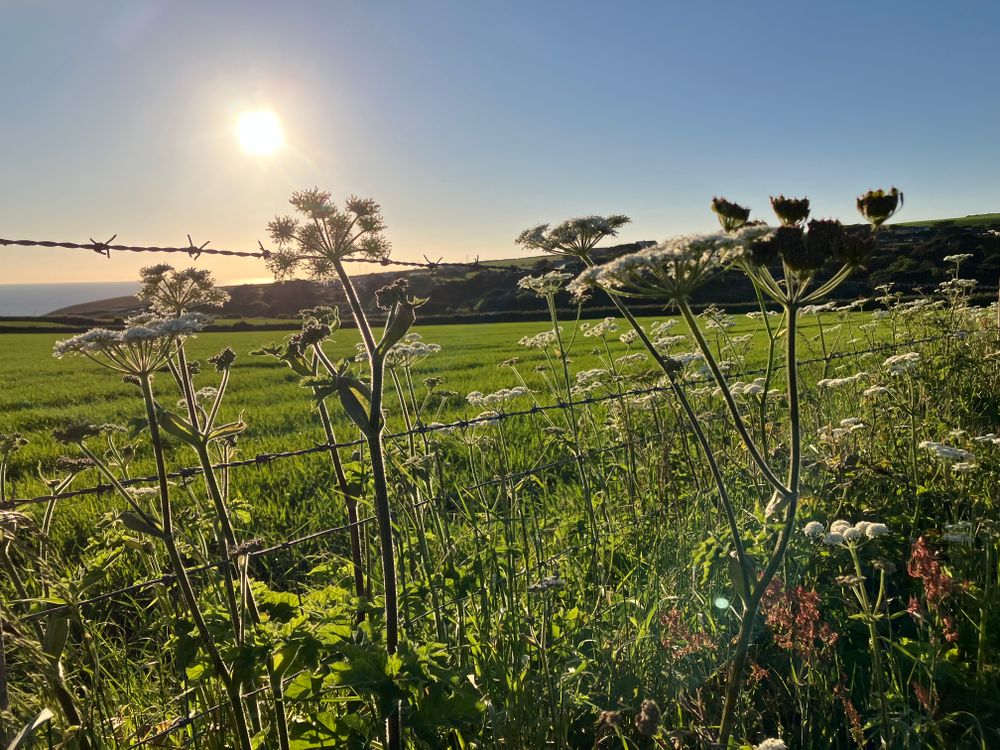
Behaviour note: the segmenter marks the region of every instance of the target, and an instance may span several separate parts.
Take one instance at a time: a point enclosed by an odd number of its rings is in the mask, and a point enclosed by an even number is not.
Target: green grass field
[[[232,647],[224,658],[259,671],[265,651],[293,660],[284,677],[295,748],[368,747],[379,730],[372,705],[405,693],[406,730],[421,748],[641,748],[643,740],[612,744],[600,712],[621,711],[630,728],[644,701],[653,699],[665,708],[661,737],[719,714],[725,669],[739,624],[728,533],[715,482],[674,395],[645,400],[629,398],[517,417],[463,430],[386,441],[403,638],[402,671],[384,660],[376,524],[361,525],[370,626],[356,627],[345,504],[325,451],[220,472],[238,538],[272,549],[247,563],[264,615],[254,653]],[[999,431],[993,332],[955,341],[942,332],[993,325],[993,315],[933,308],[919,315],[897,310],[876,325],[867,312],[802,318],[798,339],[804,469],[801,509],[777,590],[768,600],[753,647],[753,664],[773,676],[747,686],[748,716],[740,736],[782,735],[808,750],[856,748],[843,695],[872,728],[879,719],[865,630],[855,598],[862,583],[846,552],[809,541],[798,526],[840,518],[885,523],[890,535],[861,549],[867,573],[877,554],[892,565],[892,596],[882,607],[899,621],[911,593],[927,608],[924,584],[906,572],[911,540],[994,515],[991,484],[1000,466],[975,435]],[[23,568],[27,595],[9,600],[16,615],[109,592],[111,597],[74,606],[71,633],[61,662],[96,734],[123,748],[171,729],[168,748],[196,742],[208,750],[229,750],[225,719],[203,709],[225,700],[187,620],[175,614],[172,585],[115,592],[165,571],[158,542],[124,523],[119,495],[59,499],[46,542],[19,526],[9,570]],[[43,493],[57,456],[76,450],[55,444],[50,431],[75,420],[132,424],[142,415],[138,389],[85,359],[51,357],[54,333],[0,334],[0,432],[20,431],[32,442],[12,457],[7,497]],[[549,329],[543,322],[419,326],[414,330],[443,349],[412,368],[423,423],[477,417],[465,395],[527,384],[532,393],[506,405],[514,411],[559,399],[561,360],[517,341]],[[890,669],[927,683],[942,661],[950,671],[939,680],[949,712],[971,705],[985,724],[998,714],[995,672],[980,674],[973,661],[993,669],[996,616],[995,576],[981,562],[996,546],[955,555],[955,577],[972,583],[915,626],[906,621],[878,638],[898,638]],[[186,342],[188,355],[201,361],[229,345],[238,354],[221,421],[247,418],[236,458],[313,446],[325,439],[316,412],[294,373],[277,361],[247,354],[283,332],[206,333]],[[763,512],[771,494],[731,426],[724,404],[693,363],[682,377],[756,560],[771,554],[775,529]],[[171,480],[174,525],[200,600],[221,643],[232,641],[213,513],[201,478]],[[732,362],[729,383],[750,382],[768,357],[763,324],[741,315],[725,330],[702,325],[718,359]],[[758,396],[738,397],[749,427],[776,466],[787,463],[789,428],[780,337],[777,368],[766,410]],[[571,321],[563,323],[571,376],[638,350],[617,340],[586,337]],[[51,692],[30,685],[46,658],[21,649],[11,659],[13,704],[21,716],[38,710]],[[917,445],[924,440],[953,442],[981,462],[982,474],[956,474]],[[660,377],[645,354],[617,382],[607,379],[594,396],[656,384]],[[912,715],[918,698],[892,693],[893,712],[926,736],[928,717]],[[952,717],[933,730],[961,745],[977,731],[973,723]],[[898,378],[883,366],[886,356],[913,348],[920,366]],[[142,432],[130,477],[152,474],[148,432]],[[356,332],[344,329],[325,347],[332,358],[354,354]],[[195,463],[193,451],[167,438],[167,470]],[[335,397],[328,399],[339,441],[358,436]],[[386,408],[389,432],[403,430],[405,423],[390,380]],[[168,374],[157,376],[159,402],[172,409],[179,397]],[[961,612],[958,647],[932,629]],[[862,372],[869,373],[846,388],[819,388],[817,380]],[[425,378],[440,378],[447,400],[426,399]],[[359,515],[373,514],[371,485],[361,481]],[[194,380],[197,387],[214,386],[217,374],[209,367]],[[340,457],[364,477],[363,461],[345,449]],[[73,487],[92,485],[98,476],[88,468]],[[694,348],[687,336],[668,351],[676,355]],[[790,637],[783,607],[799,616]],[[909,341],[938,334],[933,344],[911,347]],[[38,524],[45,506],[23,507]],[[890,338],[899,349],[867,353]],[[148,493],[138,499],[156,512]],[[870,385],[885,395],[863,396]]]
[[[139,416],[141,403],[137,392],[112,373],[80,357],[52,358],[52,345],[71,334],[0,334],[0,360],[6,364],[0,377],[0,432],[20,431],[32,442],[21,454],[23,463],[47,465],[61,450],[50,435],[52,430],[75,420],[124,423]],[[204,333],[188,344],[193,356],[202,360],[229,345],[237,354],[223,418],[234,419],[243,411],[249,424],[241,445],[245,455],[302,447],[320,439],[322,433],[309,400],[292,372],[272,358],[249,356],[249,352],[268,342],[281,340],[287,334],[281,331]],[[448,421],[476,415],[477,411],[465,403],[464,396],[474,390],[489,392],[520,384],[509,368],[497,365],[517,356],[518,368],[541,402],[549,402],[541,376],[532,370],[546,361],[545,353],[518,345],[520,338],[551,329],[543,322],[419,326],[414,328],[427,342],[440,344],[442,351],[415,366],[414,376],[442,378],[442,388],[457,392],[462,397],[447,402],[432,421]],[[606,357],[601,340],[573,334],[574,322],[563,324],[575,371],[602,366],[601,358]],[[767,340],[762,323],[735,315],[735,326],[726,333],[729,337],[753,336],[745,349],[747,361],[758,367],[766,353]],[[825,316],[824,326],[846,325],[830,335],[829,348],[843,347],[866,316],[853,314],[842,321],[836,316]],[[353,356],[358,339],[356,330],[344,328],[327,348],[333,357]],[[813,356],[819,356],[818,327],[815,317],[805,319],[800,328]],[[42,482],[28,474],[17,481],[18,494],[43,491]],[[389,430],[404,429],[391,393]],[[165,376],[161,385],[172,388],[161,399],[169,407],[180,397]],[[617,340],[617,333],[610,337],[610,353],[615,356],[631,351]],[[200,387],[213,384],[212,376],[207,372],[198,378]],[[642,320],[643,324],[670,319],[666,315]],[[685,324],[680,320],[672,332],[685,333]],[[346,430],[348,423],[342,415],[337,423]],[[532,403],[524,399],[521,409]]]

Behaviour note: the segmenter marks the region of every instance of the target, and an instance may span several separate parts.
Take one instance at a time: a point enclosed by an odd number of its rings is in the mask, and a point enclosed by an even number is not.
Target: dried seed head
[[[857,209],[867,221],[875,227],[879,227],[901,208],[903,204],[903,193],[893,186],[888,192],[882,189],[868,191],[857,198]]]
[[[810,209],[810,203],[808,198],[787,198],[780,194],[779,196],[770,198],[771,205],[782,226],[794,226],[799,225],[808,218]]]
[[[731,232],[738,230],[748,223],[750,215],[750,209],[729,201],[721,197],[713,197],[711,205],[712,210],[716,214],[721,225],[724,231]]]

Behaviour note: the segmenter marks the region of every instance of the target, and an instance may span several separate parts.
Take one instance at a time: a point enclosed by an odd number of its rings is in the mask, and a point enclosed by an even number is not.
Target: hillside
[[[985,285],[994,286],[1000,277],[1000,237],[989,231],[990,227],[1000,229],[1000,214],[983,214],[959,219],[948,219],[893,225],[880,234],[880,250],[867,266],[840,289],[842,297],[870,296],[880,284],[893,283],[905,290],[918,286],[929,288],[947,278],[946,256],[965,252],[974,256],[962,266],[963,276],[974,278]],[[450,268],[360,274],[355,279],[363,299],[373,299],[375,290],[400,276],[408,279],[414,295],[430,299],[422,310],[422,318],[435,321],[516,320],[545,316],[543,302],[517,288],[518,278],[559,268],[571,271],[579,270],[573,261],[562,258],[544,256],[487,262],[482,269]],[[232,300],[220,311],[224,318],[294,318],[300,309],[321,304],[346,306],[339,285],[300,280],[228,287]],[[695,301],[702,304],[715,303],[734,309],[755,303],[752,289],[741,273],[723,273],[700,289]],[[121,317],[140,308],[134,297],[118,297],[54,310],[50,316],[83,316],[108,319]],[[600,249],[599,258],[606,260],[652,243],[642,242]],[[572,307],[568,298],[558,300],[563,307]]]

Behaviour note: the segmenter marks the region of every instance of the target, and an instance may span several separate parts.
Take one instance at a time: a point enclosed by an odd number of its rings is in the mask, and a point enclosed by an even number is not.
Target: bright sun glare
[[[284,137],[280,122],[275,113],[269,110],[258,110],[243,113],[238,117],[236,127],[239,143],[242,149],[250,155],[261,156],[271,155],[284,145]]]

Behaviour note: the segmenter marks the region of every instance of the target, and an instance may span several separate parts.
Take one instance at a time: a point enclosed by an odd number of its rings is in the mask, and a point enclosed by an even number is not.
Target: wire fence
[[[543,405],[537,404],[525,409],[504,411],[496,414],[435,424],[421,424],[408,430],[389,433],[384,438],[389,441],[438,432],[445,432],[549,412],[567,410],[572,408],[645,395],[670,393],[671,388],[667,386],[651,386]],[[325,443],[284,451],[263,452],[247,458],[214,463],[211,468],[218,470],[268,465],[274,461],[363,446],[363,438],[348,441]],[[879,344],[865,349],[833,352],[825,356],[799,360],[800,365],[822,364],[848,358],[880,353],[969,335],[967,331],[954,331],[949,333],[892,343]],[[25,498],[12,498],[0,504],[0,510],[11,510],[18,507],[91,495],[101,495],[114,491],[115,485],[99,483],[95,485],[62,492],[58,494],[43,494]],[[167,472],[167,478],[184,479],[202,474],[202,467],[191,465]],[[122,479],[118,484],[125,488],[157,482],[156,475]],[[700,385],[714,382],[710,376],[685,379],[685,385]],[[741,372],[742,377],[765,375],[768,368],[756,368]]]
[[[644,395],[670,393],[671,387],[651,386],[550,404],[440,424],[421,425],[387,435],[386,440],[400,440],[429,433],[463,429],[551,412],[633,398]],[[530,468],[509,472],[395,509],[393,517],[433,504],[457,498],[462,492],[472,492],[493,486],[499,486],[621,449],[641,445],[650,437],[644,435],[541,464]],[[265,557],[376,522],[376,516],[370,515],[353,522],[335,525],[254,549],[230,551],[216,560],[188,568],[188,574],[197,575],[237,562],[240,558],[256,559]],[[70,603],[46,607],[22,617],[26,622],[41,621],[49,616],[136,594],[155,586],[167,585],[176,579],[173,573],[154,577]],[[324,443],[299,449],[261,454],[245,459],[214,463],[211,467],[216,470],[261,466],[285,459],[357,447],[363,444],[362,439],[331,443]],[[873,346],[859,350],[834,352],[826,356],[800,360],[800,366],[828,363],[842,359],[888,352],[968,335],[967,331],[954,331],[950,333]],[[11,499],[0,505],[0,510],[10,510],[26,506],[111,492],[116,488],[110,484],[99,484],[60,493]],[[202,473],[201,467],[187,466],[167,473],[170,478],[188,478]],[[159,477],[152,475],[121,480],[120,485],[126,487],[154,483]],[[714,382],[710,376],[684,380],[688,386]],[[766,374],[767,368],[757,368],[740,373],[745,377]]]
[[[492,487],[504,487],[532,476],[539,476],[572,464],[648,444],[652,435],[631,435],[629,439],[493,476],[397,507],[392,514],[397,521],[410,513]],[[672,391],[668,386],[655,385],[650,387],[622,389],[615,392],[542,404],[537,403],[528,408],[454,420],[443,424],[422,424],[386,435],[388,441],[399,441],[421,435],[458,430],[612,402]],[[187,568],[188,575],[201,575],[245,559],[261,559],[377,522],[375,515],[368,515],[352,523],[341,523],[257,547],[229,550],[217,559]],[[51,247],[93,251],[109,257],[112,252],[184,253],[195,259],[202,254],[262,258],[269,257],[263,245],[257,252],[209,248],[206,243],[196,246],[190,238],[188,247],[133,246],[113,243],[115,236],[106,241],[85,243],[0,239],[0,246]],[[170,585],[177,577],[171,572],[68,603],[42,607],[19,618],[25,622],[37,622],[55,615],[138,594],[154,587]],[[262,452],[250,457],[214,463],[212,470],[226,470],[265,466],[288,459],[356,448],[365,444],[362,439],[316,444],[282,451]],[[953,330],[949,333],[874,345],[861,349],[850,349],[798,361],[800,365],[828,364],[842,359],[879,354],[967,336],[970,332]],[[226,709],[226,702],[205,709],[187,712],[161,729],[131,738],[132,747],[151,746]],[[0,511],[113,492],[115,485],[99,483],[58,493],[10,499],[0,504]],[[355,262],[432,270],[449,267],[510,272],[511,268],[474,263],[457,263],[436,261],[414,262],[357,258],[346,258]],[[425,609],[407,620],[411,624],[459,607],[470,598],[483,594],[489,584],[485,583],[457,597]],[[526,577],[545,569],[587,545],[568,545],[522,569]],[[202,474],[201,466],[184,466],[169,472],[168,478],[187,479]],[[154,483],[157,475],[128,478],[118,482],[124,488]],[[710,376],[684,378],[685,386],[714,383]],[[741,370],[739,377],[766,375],[768,367]],[[657,516],[658,510],[629,518],[629,524]],[[247,699],[268,689],[262,686],[244,694]],[[283,679],[286,683],[298,677],[298,672]],[[505,519],[495,515],[489,522],[499,522]],[[622,504],[605,510],[619,510],[628,504]],[[341,685],[345,691],[353,686]]]
[[[87,250],[110,258],[113,252],[184,254],[195,260],[204,255],[267,259],[273,254],[259,242],[259,250],[252,251],[214,248],[208,247],[208,241],[197,246],[188,234],[188,246],[144,246],[120,244],[112,244],[118,235],[114,235],[106,241],[96,241],[91,238],[85,243],[49,240],[0,238],[0,246]],[[504,265],[492,264],[488,261],[456,262],[431,259],[425,255],[423,261],[408,261],[389,258],[370,258],[359,256],[347,256],[341,259],[345,262],[366,264],[391,268],[398,267],[433,271],[449,268],[510,273],[522,270],[515,265]]]

